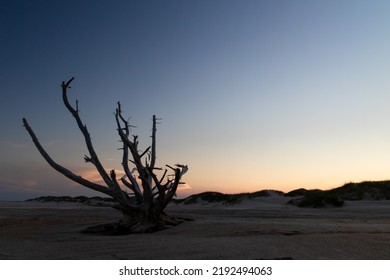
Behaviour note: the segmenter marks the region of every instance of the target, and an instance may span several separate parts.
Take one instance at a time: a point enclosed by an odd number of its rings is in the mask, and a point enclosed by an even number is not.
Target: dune
[[[116,236],[93,235],[80,233],[83,229],[89,226],[115,221],[120,218],[119,212],[113,208],[70,202],[42,202],[38,201],[18,202],[0,202],[0,259],[123,259],[351,259],[390,259],[390,253],[386,246],[390,241],[390,200],[367,200],[345,201],[344,207],[324,208],[300,208],[287,203],[292,198],[270,191],[269,195],[243,199],[238,203],[232,203],[199,201],[190,204],[173,203],[168,206],[167,212],[172,215],[194,219],[177,226],[153,233]]]

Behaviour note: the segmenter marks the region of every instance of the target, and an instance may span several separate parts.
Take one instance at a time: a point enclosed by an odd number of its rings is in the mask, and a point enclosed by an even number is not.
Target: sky
[[[121,169],[121,152],[115,125],[114,113],[117,101],[121,102],[124,113],[135,127],[133,133],[139,135],[141,148],[150,145],[152,114],[162,118],[157,131],[157,165],[187,163],[189,170],[177,195],[183,196],[204,191],[218,191],[226,193],[250,192],[265,189],[292,190],[297,188],[326,189],[337,187],[347,182],[390,179],[390,53],[390,1],[330,0],[324,1],[242,0],[167,0],[161,1],[79,0],[0,0],[0,173],[0,200],[19,200],[45,195],[100,195],[70,181],[52,169],[39,154],[22,124],[23,116],[27,119],[45,148],[58,163],[91,180],[98,180],[92,166],[83,160],[87,150],[74,120],[62,103],[60,83],[74,77],[69,94],[71,102],[79,101],[80,115],[88,127],[96,150],[106,169]]]

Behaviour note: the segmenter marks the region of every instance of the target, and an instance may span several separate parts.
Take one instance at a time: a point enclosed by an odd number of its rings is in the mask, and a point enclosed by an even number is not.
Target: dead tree
[[[166,170],[156,167],[156,133],[157,119],[154,114],[153,118],[151,144],[147,149],[141,152],[138,147],[138,137],[131,134],[129,121],[124,118],[119,101],[115,113],[116,126],[121,141],[123,154],[121,161],[125,175],[118,180],[114,168],[109,173],[102,165],[93,146],[87,126],[83,124],[79,114],[78,100],[74,108],[69,102],[67,92],[74,77],[67,82],[63,81],[61,86],[64,105],[74,118],[84,138],[89,155],[84,156],[85,162],[93,164],[106,185],[97,184],[88,180],[55,162],[45,150],[39,141],[26,119],[23,117],[23,123],[37,149],[50,166],[70,179],[88,188],[105,194],[115,199],[119,203],[119,208],[123,214],[123,218],[118,225],[129,232],[147,232],[156,230],[167,225],[177,225],[180,221],[167,215],[164,210],[175,195],[179,184],[182,184],[181,179],[188,169],[186,165],[178,164],[174,166],[166,165]],[[168,169],[173,172],[168,174]]]

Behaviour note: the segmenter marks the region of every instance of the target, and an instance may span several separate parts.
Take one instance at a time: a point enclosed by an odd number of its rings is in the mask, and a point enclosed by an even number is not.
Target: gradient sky
[[[95,173],[83,160],[86,149],[74,120],[62,104],[60,83],[75,76],[69,95],[70,100],[78,99],[82,118],[88,126],[97,151],[107,169],[120,169],[121,157],[113,112],[117,101],[121,101],[125,114],[130,116],[143,148],[149,145],[152,114],[162,118],[162,124],[158,126],[158,161],[160,165],[180,163],[188,164],[190,169],[183,179],[189,185],[178,193],[182,196],[208,190],[230,193],[246,192],[271,188],[286,191],[298,188],[332,188],[351,181],[390,179],[390,1],[329,0],[323,1],[265,1],[171,0],[158,1],[0,0],[0,89],[2,100],[0,104],[0,200],[29,198],[41,195],[100,195],[73,183],[52,169],[40,156],[22,125],[22,118],[26,117],[43,145],[57,162],[88,178],[94,179]]]

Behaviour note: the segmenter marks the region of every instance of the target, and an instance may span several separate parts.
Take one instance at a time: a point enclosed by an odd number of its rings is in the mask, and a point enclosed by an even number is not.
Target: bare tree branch
[[[115,115],[117,126],[118,132],[120,136],[123,146],[122,166],[123,166],[126,175],[132,184],[128,183],[122,176],[122,180],[123,184],[133,190],[136,196],[140,200],[142,201],[143,195],[137,182],[133,176],[132,172],[130,170],[128,162],[129,162],[129,147],[127,142],[128,138],[130,134],[130,126],[128,122],[123,118],[121,110],[121,105],[119,101],[117,104],[117,109]],[[120,122],[121,120],[124,126],[123,128]],[[127,140],[122,140],[126,138]],[[136,137],[135,140],[136,142]]]
[[[70,179],[84,186],[89,188],[106,194],[112,196],[111,191],[106,187],[92,182],[87,180],[80,176],[75,174],[71,171],[65,168],[54,161],[44,149],[40,143],[34,132],[25,118],[23,118],[23,122],[24,126],[30,135],[34,144],[42,156],[50,166]]]
[[[157,120],[155,115],[153,115],[153,120],[152,133],[152,137],[151,154],[151,158],[150,167],[153,169],[155,165],[156,157],[156,135],[157,127],[156,129],[157,123],[156,125]]]
[[[75,107],[78,109],[74,109],[70,104],[67,97],[67,90],[69,86],[74,79],[73,77],[65,83],[63,80],[61,87],[62,87],[62,95],[63,101],[66,107],[75,119],[79,128],[83,135],[85,140],[86,145],[90,155],[90,157],[88,157],[88,161],[95,165],[96,168],[99,173],[104,181],[110,187],[113,183],[101,163],[94,149],[87,127],[83,124],[79,115],[78,108],[78,102],[76,102],[77,106]]]

